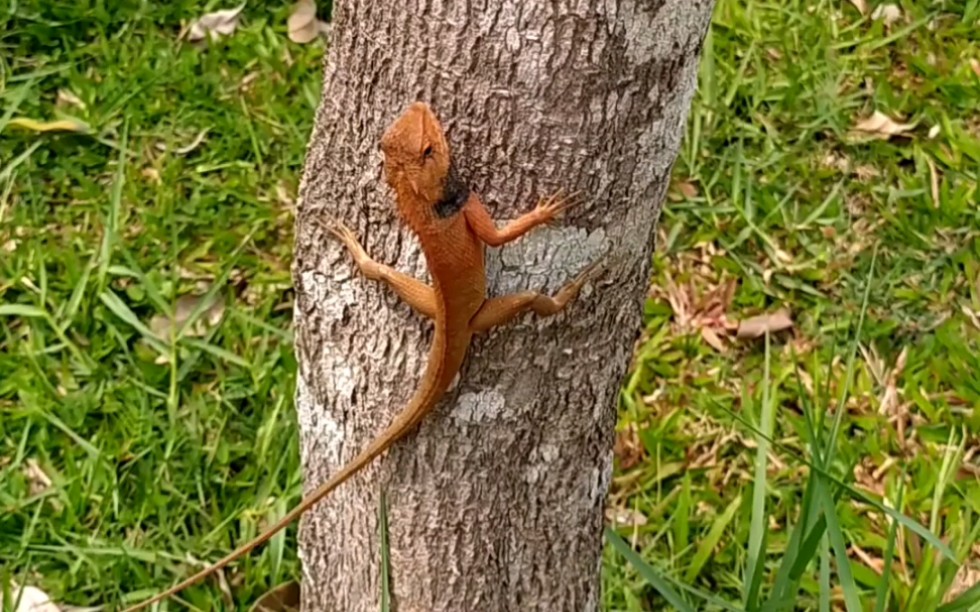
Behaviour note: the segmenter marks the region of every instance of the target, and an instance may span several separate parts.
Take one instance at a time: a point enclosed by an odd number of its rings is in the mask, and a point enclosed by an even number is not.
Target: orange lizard
[[[386,181],[395,192],[398,211],[403,222],[418,236],[432,280],[431,286],[377,262],[368,255],[350,229],[340,223],[327,229],[347,247],[361,273],[369,279],[384,281],[417,312],[434,321],[435,328],[427,366],[418,389],[405,408],[395,416],[391,424],[360,453],[267,530],[212,565],[159,594],[127,609],[131,612],[160,601],[197,582],[264,543],[409,432],[431,411],[453,382],[474,335],[507,322],[528,309],[542,316],[554,315],[574,299],[595,268],[595,263],[551,297],[531,291],[487,299],[483,245],[498,246],[514,240],[533,228],[552,220],[569,205],[567,200],[554,196],[541,202],[535,209],[498,229],[479,197],[470,190],[456,172],[442,127],[428,105],[416,101],[387,130],[381,140]]]

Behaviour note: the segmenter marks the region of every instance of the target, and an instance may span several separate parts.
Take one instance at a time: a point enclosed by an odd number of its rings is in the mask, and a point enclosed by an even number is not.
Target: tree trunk
[[[543,320],[531,315],[476,340],[456,386],[417,431],[307,514],[300,530],[304,609],[320,611],[378,611],[381,573],[378,499],[387,493],[394,611],[405,612],[492,610],[594,610],[598,608],[604,498],[610,481],[617,394],[641,321],[656,224],[696,82],[696,68],[712,5],[711,0],[583,0],[579,2],[390,2],[337,1],[324,89],[301,186],[295,265],[297,350],[300,372],[296,397],[307,491],[316,486],[364,447],[406,403],[423,369],[431,326],[401,303],[386,286],[359,277],[346,251],[313,221],[338,218],[354,229],[373,258],[428,281],[417,240],[396,220],[393,198],[382,181],[378,140],[385,127],[415,99],[429,102],[446,128],[457,167],[500,222],[515,217],[555,190],[580,191],[583,202],[550,227],[538,229],[514,244],[486,252],[491,296],[531,288],[553,293],[593,260],[602,258],[604,271],[564,313]]]

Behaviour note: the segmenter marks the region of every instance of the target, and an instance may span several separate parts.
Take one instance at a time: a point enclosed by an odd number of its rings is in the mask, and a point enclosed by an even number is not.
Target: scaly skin
[[[474,335],[507,322],[528,309],[542,316],[554,315],[574,299],[595,268],[594,264],[551,298],[532,291],[487,299],[483,245],[498,246],[516,239],[537,226],[552,220],[569,205],[567,200],[556,196],[546,199],[530,212],[498,229],[481,200],[460,181],[451,162],[448,145],[440,124],[428,106],[419,101],[408,108],[385,133],[382,139],[386,180],[395,192],[399,215],[418,237],[433,281],[432,287],[371,259],[350,230],[340,223],[327,229],[346,246],[364,277],[387,283],[411,308],[434,321],[435,329],[426,369],[415,395],[389,425],[365,449],[272,526],[219,561],[152,598],[128,608],[126,612],[137,611],[174,594],[240,558],[275,535],[413,429],[432,410],[456,377]]]

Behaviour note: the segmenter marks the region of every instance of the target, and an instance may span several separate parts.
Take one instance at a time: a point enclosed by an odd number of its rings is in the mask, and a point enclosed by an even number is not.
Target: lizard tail
[[[430,365],[419,389],[406,408],[397,414],[391,424],[362,451],[325,482],[320,485],[284,516],[258,536],[240,546],[215,563],[153,597],[126,608],[123,612],[135,612],[163,600],[196,583],[233,562],[267,541],[299,517],[311,507],[383,452],[393,443],[413,429],[436,403],[444,391],[439,365],[430,360]]]

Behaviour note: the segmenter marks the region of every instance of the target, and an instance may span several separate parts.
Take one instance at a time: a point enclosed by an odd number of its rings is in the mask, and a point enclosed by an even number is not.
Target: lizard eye
[[[433,150],[431,145],[427,145],[423,150],[423,158],[427,158],[431,157]]]

